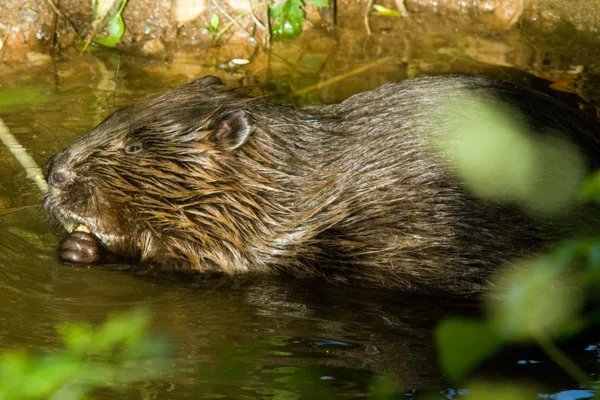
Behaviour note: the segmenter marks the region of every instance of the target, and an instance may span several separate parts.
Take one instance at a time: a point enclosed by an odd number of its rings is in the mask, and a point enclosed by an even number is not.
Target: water
[[[93,395],[98,399],[165,398],[297,398],[366,397],[377,380],[384,376],[394,384],[399,397],[414,398],[429,392],[445,398],[457,398],[457,392],[444,380],[433,344],[433,329],[440,319],[453,315],[469,315],[478,313],[473,300],[426,298],[384,291],[359,289],[319,282],[260,278],[238,281],[216,279],[188,282],[177,279],[151,278],[101,267],[76,267],[63,265],[56,259],[55,249],[63,233],[48,223],[40,209],[41,195],[5,147],[0,149],[0,347],[50,351],[60,346],[54,325],[74,320],[98,323],[110,314],[140,306],[149,306],[153,314],[152,331],[166,336],[172,344],[171,372],[163,380],[133,384],[113,390],[100,390]],[[253,85],[257,94],[269,94],[282,101],[305,103],[331,102],[390,81],[421,73],[471,72],[507,77],[526,83],[537,82],[520,70],[537,66],[536,61],[513,68],[464,55],[470,53],[463,48],[460,57],[456,55],[458,39],[438,32],[405,33],[402,47],[396,40],[404,33],[393,30],[386,36],[354,38],[349,48],[343,31],[336,36],[324,39],[304,37],[295,42],[275,45],[267,62],[260,60],[244,69],[219,69],[217,61],[207,61],[198,56],[180,55],[167,63],[122,56],[117,63],[116,55],[104,54],[63,59],[34,73],[0,77],[3,90],[11,89],[16,103],[0,111],[6,125],[39,164],[100,121],[114,109],[146,93],[158,91],[208,73],[218,74],[231,85]],[[555,398],[579,398],[578,387],[538,354],[517,349],[501,356],[481,372],[510,376],[531,375],[538,378],[545,393],[561,393]],[[597,352],[585,348],[596,340],[573,344],[574,353],[590,373],[598,368]],[[347,78],[302,95],[289,97],[290,92],[345,74]],[[495,37],[494,41],[520,50],[529,48],[526,42],[515,42],[514,34]],[[392,58],[358,74],[355,69],[385,57]],[[565,83],[571,75],[563,74],[556,80]],[[578,55],[577,63],[593,62]]]

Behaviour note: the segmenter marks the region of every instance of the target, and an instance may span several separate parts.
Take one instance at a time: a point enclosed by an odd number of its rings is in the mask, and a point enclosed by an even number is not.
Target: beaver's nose
[[[57,188],[65,185],[68,181],[71,174],[68,169],[62,167],[58,165],[57,160],[57,154],[49,159],[44,168],[44,176],[47,183],[51,186]]]
[[[67,183],[70,174],[68,170],[61,168],[60,169],[54,170],[50,172],[47,179],[47,183],[51,186],[56,187],[60,187]]]

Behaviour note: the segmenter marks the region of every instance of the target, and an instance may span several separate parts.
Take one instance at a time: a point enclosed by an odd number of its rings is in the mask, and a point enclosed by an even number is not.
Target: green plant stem
[[[538,330],[533,331],[533,336],[545,353],[572,378],[576,381],[585,384],[590,381],[589,375],[584,371],[559,348],[552,341],[545,333]]]

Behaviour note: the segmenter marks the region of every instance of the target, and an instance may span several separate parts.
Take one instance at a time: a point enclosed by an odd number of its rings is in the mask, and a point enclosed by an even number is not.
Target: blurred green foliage
[[[549,253],[518,261],[495,276],[485,297],[486,318],[480,319],[447,319],[437,327],[435,334],[441,366],[452,382],[464,382],[471,372],[507,344],[525,341],[537,343],[542,350],[572,378],[591,390],[598,390],[589,385],[591,378],[553,343],[557,340],[579,333],[585,328],[599,322],[598,314],[583,305],[593,297],[597,297],[600,280],[600,235],[571,239],[560,244]],[[600,198],[600,173],[596,173],[585,179],[584,160],[572,145],[549,133],[542,135],[531,134],[517,113],[493,102],[466,94],[453,103],[451,113],[460,117],[448,124],[455,136],[441,139],[435,146],[475,195],[489,201],[511,203],[534,215],[553,218],[575,208],[583,209],[585,202],[598,202]],[[495,385],[480,382],[468,397],[478,399],[535,398],[535,391],[506,385],[499,392]]]
[[[111,316],[99,327],[81,323],[68,323],[58,326],[58,332],[64,345],[64,349],[42,356],[37,356],[22,350],[8,350],[0,354],[0,399],[5,400],[36,399],[82,399],[93,389],[103,387],[112,387],[126,383],[164,376],[167,348],[165,342],[148,335],[149,313],[144,310],[136,310],[129,313]]]
[[[457,94],[450,99],[440,100],[441,116],[440,124],[446,125],[448,129],[443,137],[439,137],[434,145],[456,172],[470,191],[480,198],[491,201],[515,204],[534,215],[547,215],[554,216],[568,210],[577,200],[579,188],[585,173],[585,163],[581,155],[573,145],[550,132],[532,133],[525,124],[518,112],[490,99],[483,99],[466,92]],[[449,122],[447,116],[456,116]]]
[[[148,335],[149,313],[145,310],[135,310],[129,313],[112,315],[98,327],[83,323],[66,323],[58,326],[57,330],[63,345],[62,349],[43,355],[37,355],[21,350],[8,350],[0,353],[0,400],[24,400],[29,399],[78,400],[93,397],[93,390],[103,388],[121,390],[135,382],[159,379],[173,379],[176,374],[185,373],[188,366],[174,367],[172,359],[167,359],[168,348],[165,341]],[[214,338],[208,351],[206,364],[200,364],[194,376],[200,387],[190,389],[195,393],[218,397],[231,391],[228,384],[240,389],[238,396],[246,390],[249,396],[259,393],[270,398],[289,399],[305,398],[318,400],[336,398],[337,391],[335,378],[330,382],[325,374],[331,369],[308,365],[281,365],[261,366],[257,381],[257,367],[264,357],[290,356],[284,349],[288,339],[277,336],[268,336],[257,340],[251,346],[242,346],[226,338]],[[375,375],[370,382],[365,382],[366,398],[374,400],[385,400],[397,398],[403,387],[397,379],[381,375]]]
[[[465,391],[464,400],[516,400],[537,399],[539,391],[538,389],[530,385],[500,383],[482,382],[474,382],[473,384],[469,385]]]

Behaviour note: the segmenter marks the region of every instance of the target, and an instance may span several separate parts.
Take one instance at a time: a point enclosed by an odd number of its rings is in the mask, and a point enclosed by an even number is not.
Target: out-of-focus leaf
[[[373,7],[374,11],[372,11],[372,15],[380,16],[393,17],[401,17],[401,13],[399,11],[388,8],[381,5],[375,4]]]
[[[326,7],[329,5],[329,1],[327,0],[305,0],[306,3],[316,5],[314,6],[322,7]]]
[[[376,376],[374,380],[370,384],[368,398],[371,400],[387,400],[398,397],[397,396],[404,391],[405,391],[401,382],[394,378],[387,376]]]
[[[469,385],[466,391],[465,400],[529,400],[539,398],[538,394],[540,391],[535,387],[522,384],[517,384],[503,383],[503,384],[483,382],[477,382]]]
[[[451,381],[456,382],[461,380],[472,370],[482,362],[497,351],[503,343],[501,339],[494,331],[488,322],[484,321],[464,319],[449,319],[444,321],[435,329],[435,338],[439,354],[440,365]]]
[[[579,195],[581,200],[585,202],[600,201],[600,170],[595,172],[586,178],[582,184]]]
[[[85,353],[89,351],[94,339],[94,330],[90,325],[82,323],[66,323],[58,326],[57,330],[65,345],[68,351],[80,354]]]
[[[130,313],[109,317],[105,323],[97,328],[81,323],[60,325],[58,331],[66,347],[47,356],[35,357],[23,351],[9,351],[0,353],[0,400],[9,399],[42,399],[79,400],[85,398],[86,393],[97,387],[117,387],[131,382],[165,376],[166,347],[163,342],[146,334],[149,317],[147,310],[138,310]]]
[[[23,388],[23,394],[25,398],[43,398],[60,388],[63,384],[77,374],[80,366],[78,362],[74,362],[69,356],[64,356],[60,355],[40,360],[26,377],[27,384]]]
[[[488,308],[490,312],[490,319],[498,334],[505,339],[514,341],[533,338],[538,331],[553,337],[579,329],[580,323],[578,316],[583,303],[582,295],[577,283],[577,276],[573,274],[566,274],[564,267],[551,257],[540,257],[533,260],[525,260],[506,270],[494,280],[494,292],[488,299]]]
[[[550,133],[543,135],[531,132],[517,110],[471,93],[458,91],[449,98],[439,97],[439,106],[433,118],[439,118],[439,125],[445,127],[444,134],[434,138],[434,147],[456,172],[470,191],[480,198],[490,201],[516,204],[534,215],[553,216],[567,211],[576,201],[580,184],[585,173],[585,162],[575,146],[563,139]]]
[[[141,336],[145,331],[149,322],[149,313],[145,310],[137,310],[126,315],[120,314],[110,316],[103,325],[96,340],[95,348],[101,352],[118,344],[128,345],[139,341]]]

